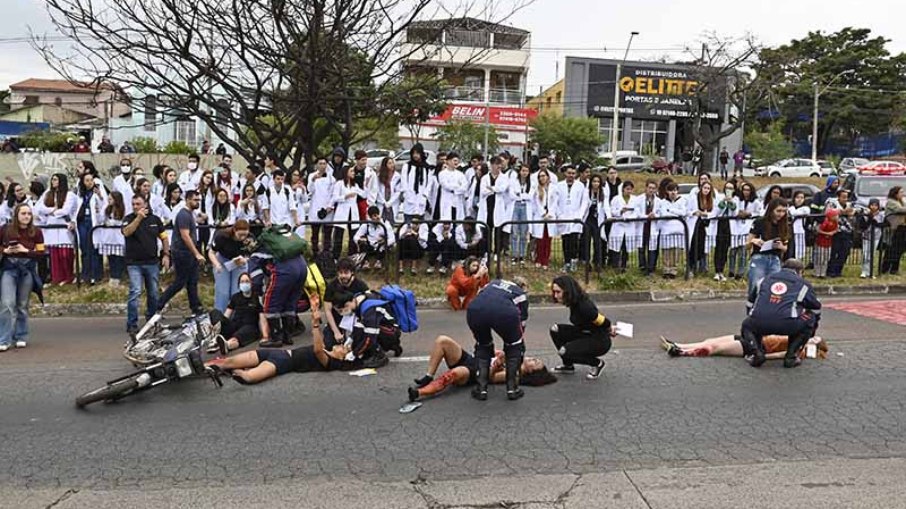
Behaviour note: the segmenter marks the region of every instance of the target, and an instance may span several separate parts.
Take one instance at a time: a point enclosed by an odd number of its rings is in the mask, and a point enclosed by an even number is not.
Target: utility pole
[[[611,136],[611,164],[615,164],[617,156],[619,124],[619,97],[622,66],[628,58],[628,54],[633,38],[640,32],[632,31],[622,61],[618,62],[616,69],[614,85],[613,121]]]
[[[845,75],[854,73],[855,69],[849,69],[839,73],[832,78],[823,89],[820,89],[820,85],[816,79],[814,86],[813,116],[812,133],[812,138],[811,142],[812,150],[811,158],[813,163],[817,163],[818,137],[818,125],[819,103],[820,95],[827,91],[833,84],[838,79]]]

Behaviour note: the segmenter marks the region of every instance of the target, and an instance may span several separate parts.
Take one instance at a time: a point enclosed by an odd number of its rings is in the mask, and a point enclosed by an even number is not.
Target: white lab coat
[[[440,191],[439,217],[441,221],[448,221],[453,219],[454,213],[457,220],[461,220],[465,218],[466,214],[464,203],[464,199],[468,191],[468,183],[464,174],[457,170],[445,168],[438,175],[438,187]]]
[[[656,251],[658,247],[659,229],[660,222],[652,220],[650,225],[648,246],[647,247],[649,251]],[[637,208],[636,217],[642,218],[647,216],[646,212],[647,208],[646,202],[647,198],[644,193],[634,197],[630,205]],[[644,247],[641,242],[644,242],[644,228],[647,222],[637,222],[637,234],[639,238],[639,247]],[[652,211],[656,216],[661,199],[656,196],[653,199]]]
[[[404,168],[401,179],[403,202],[402,208],[405,215],[416,216],[426,216],[429,208],[434,205],[430,202],[437,181],[432,177],[433,171],[429,168],[425,166],[417,166],[407,163]]]
[[[296,191],[284,184],[279,190],[272,186],[267,191],[260,199],[262,210],[268,210],[271,224],[278,225],[287,225],[291,227],[295,227],[295,223],[293,220],[293,212],[297,211],[298,205]]]
[[[744,210],[750,213],[751,217],[744,219],[739,219],[735,218],[730,220],[731,244],[731,248],[741,247],[746,244],[747,238],[755,219],[763,215],[763,206],[760,200],[756,199],[748,203],[744,203],[738,197],[734,199],[736,206],[736,211],[737,215]],[[809,207],[804,207],[807,212]]]
[[[608,249],[611,251],[620,251],[625,240],[627,252],[637,249],[641,241],[639,233],[639,222],[616,222],[611,226],[611,230],[608,242]],[[612,199],[610,204],[611,212],[611,217],[616,218],[631,219],[639,217],[639,210],[634,201],[636,197],[632,196],[627,200],[621,195]],[[625,211],[622,209],[629,209]]]
[[[535,221],[550,220],[555,220],[557,217],[557,190],[553,185],[549,185],[547,190],[542,199],[539,187],[533,187],[531,192],[532,194],[531,211],[530,218]],[[556,235],[555,226],[538,223],[530,226],[531,237],[542,240],[545,226],[548,226],[548,235],[552,237]]]
[[[179,175],[177,182],[184,194],[188,191],[197,189],[201,179],[203,172],[199,167],[194,171],[186,170]]]
[[[466,250],[469,248],[469,241],[479,241],[483,238],[482,227],[476,223],[474,233],[471,239],[467,239],[465,230],[462,224],[457,224],[454,234],[456,243],[461,249]]]
[[[557,201],[556,208],[558,212],[557,219],[563,221],[576,220],[582,222],[588,210],[588,193],[585,185],[576,179],[571,186],[564,181],[558,183],[555,187],[557,191],[555,193]],[[559,235],[563,235],[577,233],[582,233],[585,225],[577,223],[562,223],[557,225],[557,230]]]
[[[359,215],[357,201],[358,197],[365,198],[365,191],[355,183],[348,187],[344,182],[340,181],[334,185],[334,193],[333,200],[335,205],[334,220],[340,222],[355,222],[359,221]],[[355,195],[347,197],[350,193]]]
[[[334,215],[333,212],[327,214],[323,219],[318,217],[318,212],[323,209],[330,209],[334,208],[334,187],[335,181],[333,176],[329,171],[324,176],[316,178],[318,173],[313,173],[309,176],[307,189],[309,193],[309,220],[314,223],[328,222],[333,220]]]
[[[402,203],[401,182],[402,178],[399,172],[394,171],[390,179],[389,188],[378,181],[376,190],[375,201],[375,205],[383,212],[389,209],[395,221],[400,209]]]
[[[93,230],[92,235],[92,242],[99,254],[103,255],[124,256],[125,239],[121,231],[123,224],[122,219],[118,220],[111,218],[106,215],[106,208],[108,204],[102,200],[98,200],[99,209],[96,211],[92,210],[92,220],[97,222],[93,226],[103,225],[106,227]]]
[[[499,227],[509,220],[512,214],[512,205],[515,197],[511,179],[505,173],[501,172],[492,185],[491,181],[492,177],[491,172],[483,176],[480,183],[479,200],[479,207],[477,221],[487,223],[488,219],[488,198],[493,195],[495,198],[495,203],[494,212],[492,220],[495,227]],[[512,230],[508,224],[503,230],[508,233]]]
[[[687,240],[690,248],[695,234],[695,229],[700,218],[694,214],[698,210],[698,195],[690,195],[687,200],[687,212],[688,210],[687,222],[689,235]],[[705,244],[704,249],[705,254],[709,254],[716,241],[717,220],[711,220],[708,226],[705,230]],[[716,217],[718,209],[717,204],[717,196],[711,209],[703,219],[712,219]]]
[[[59,208],[49,207],[45,205],[45,199],[50,190],[47,190],[36,204],[36,210],[44,219],[44,224],[49,226],[56,225],[67,225],[71,223],[75,223],[79,205],[79,200],[75,193],[70,191],[66,195],[63,203]],[[75,239],[75,233],[62,228],[55,228],[42,230],[46,246],[61,246],[70,247],[74,245]]]
[[[583,218],[583,223],[587,221],[593,204],[597,206],[597,230],[596,234],[606,241],[607,237],[605,228],[603,226],[607,218],[609,218],[611,213],[609,200],[606,200],[606,189],[602,189],[602,193],[600,193],[600,199],[594,199],[589,195],[588,206],[585,215]]]
[[[391,224],[387,220],[383,220],[379,223],[369,221],[361,225],[353,237],[353,241],[357,243],[364,237],[372,247],[377,247],[380,241],[385,240],[386,248],[395,245],[395,235]]]
[[[670,249],[674,248],[685,249],[686,247],[684,223],[688,213],[688,208],[686,197],[682,196],[678,196],[675,202],[668,201],[670,199],[659,200],[656,215],[659,217],[679,217],[683,220],[657,220],[660,245],[660,249]]]

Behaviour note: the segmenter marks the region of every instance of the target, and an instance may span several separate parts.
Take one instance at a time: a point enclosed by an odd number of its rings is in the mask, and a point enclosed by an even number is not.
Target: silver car
[[[841,160],[838,168],[839,174],[843,175],[853,173],[858,173],[858,168],[862,166],[866,165],[870,162],[868,159],[860,158],[845,158]]]

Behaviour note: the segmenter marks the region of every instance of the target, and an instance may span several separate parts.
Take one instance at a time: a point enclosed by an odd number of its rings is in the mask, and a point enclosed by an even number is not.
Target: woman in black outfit
[[[598,311],[597,307],[573,277],[562,275],[554,279],[552,285],[552,295],[555,302],[563,304],[570,309],[570,324],[554,324],[549,331],[552,339],[564,364],[553,369],[558,373],[575,373],[574,363],[592,366],[586,377],[593,380],[600,376],[606,363],[600,358],[608,352],[611,346],[611,339],[615,334],[610,320]]]
[[[221,324],[220,334],[217,338],[217,345],[214,349],[219,350],[221,354],[246,346],[258,340],[269,341],[269,330],[260,300],[260,296],[252,290],[252,277],[247,273],[243,272],[238,279],[239,292],[233,294],[223,313],[216,309],[210,312],[212,322]]]

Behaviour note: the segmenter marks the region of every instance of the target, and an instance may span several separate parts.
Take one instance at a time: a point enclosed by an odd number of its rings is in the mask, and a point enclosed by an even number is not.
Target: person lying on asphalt
[[[735,357],[745,357],[741,335],[727,335],[707,339],[700,342],[692,343],[677,343],[663,336],[660,337],[661,345],[670,357],[710,357],[714,356]],[[783,359],[788,346],[788,336],[780,335],[768,335],[763,338],[763,342],[767,359]],[[798,355],[802,359],[806,354],[808,345],[815,345],[817,358],[827,359],[828,346],[826,341],[818,335],[809,339],[806,344],[806,349],[801,350]]]
[[[291,349],[263,348],[227,358],[219,358],[208,361],[206,365],[230,374],[235,381],[242,384],[255,384],[271,378],[291,372],[323,372],[339,370],[353,369],[353,364],[345,360],[350,350],[345,345],[336,345],[330,350],[325,350],[323,336],[320,326],[321,315],[318,303],[313,303],[311,308],[313,345]]]
[[[415,381],[416,386],[408,388],[409,401],[415,401],[420,398],[436,395],[451,385],[462,386],[476,382],[478,367],[476,358],[465,350],[449,336],[441,335],[436,338],[429,360],[427,373]],[[548,370],[541,359],[525,356],[519,369],[521,385],[541,386],[556,382],[557,378]],[[490,382],[494,384],[503,384],[506,380],[504,351],[497,350],[490,366]],[[448,370],[438,378],[433,379],[443,359]]]

